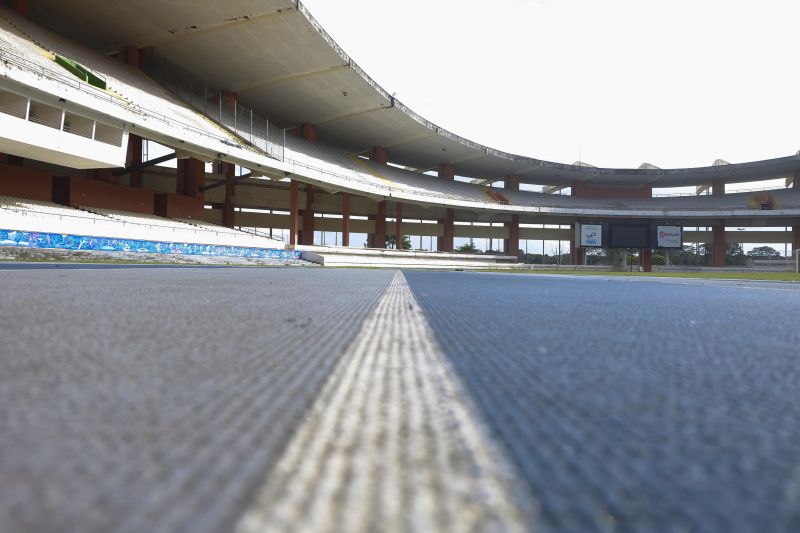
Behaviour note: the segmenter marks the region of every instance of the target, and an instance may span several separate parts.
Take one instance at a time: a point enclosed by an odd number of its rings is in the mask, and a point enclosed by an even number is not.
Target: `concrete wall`
[[[51,201],[52,197],[52,177],[49,173],[24,167],[20,165],[0,164],[0,195],[24,198],[43,201]]]
[[[204,219],[204,204],[199,198],[171,193],[155,193],[155,205],[154,214],[168,218],[181,218]]]
[[[88,206],[147,214],[154,214],[154,192],[149,190],[140,188],[132,188],[122,185],[85,178],[70,176],[58,176],[53,178],[53,202],[74,207]]]

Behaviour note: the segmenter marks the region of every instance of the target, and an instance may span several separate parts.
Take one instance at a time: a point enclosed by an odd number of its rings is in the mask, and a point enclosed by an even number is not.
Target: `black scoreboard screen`
[[[609,223],[609,245],[613,248],[642,248],[646,249],[651,248],[651,225],[646,223],[638,224]]]

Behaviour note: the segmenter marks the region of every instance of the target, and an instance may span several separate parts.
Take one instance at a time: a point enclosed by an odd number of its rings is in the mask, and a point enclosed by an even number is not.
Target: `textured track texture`
[[[460,379],[475,399],[541,506],[538,530],[577,531],[800,531],[800,291],[788,284],[670,282],[459,273],[406,272],[407,280]]]
[[[534,518],[531,500],[513,476],[507,462],[483,436],[483,432],[474,419],[470,401],[464,397],[406,283],[403,274],[398,272],[385,297],[367,320],[304,423],[241,523],[239,533],[274,531],[354,532],[359,531],[525,531]]]
[[[364,270],[210,268],[100,269],[0,271],[0,532],[227,532],[339,530],[612,531],[800,532],[800,285],[590,278],[504,274],[405,272]]]
[[[365,271],[357,273],[332,270],[166,268],[1,272],[0,322],[3,326],[0,365],[0,526],[1,532],[176,532],[231,531],[255,488],[259,485],[363,321],[369,315],[392,278],[393,272]]]

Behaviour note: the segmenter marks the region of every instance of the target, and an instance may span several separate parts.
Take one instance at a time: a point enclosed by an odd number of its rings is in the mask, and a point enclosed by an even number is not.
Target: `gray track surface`
[[[460,377],[481,408],[496,437],[501,440],[540,503],[543,529],[566,531],[800,531],[800,291],[797,285],[772,283],[671,281],[610,278],[408,272],[405,276]]]
[[[363,320],[375,306],[394,272],[365,271],[354,277],[351,272],[313,269],[161,269],[68,270],[0,272],[2,340],[0,366],[0,532],[124,531],[225,531],[232,528],[253,489],[258,485]]]
[[[109,269],[0,271],[0,485],[0,531],[229,531],[249,504],[394,275],[391,271],[308,269]],[[800,531],[800,287],[789,284],[425,272],[409,271],[405,276],[440,345],[482,419],[540,505],[539,521],[531,529],[562,531]]]

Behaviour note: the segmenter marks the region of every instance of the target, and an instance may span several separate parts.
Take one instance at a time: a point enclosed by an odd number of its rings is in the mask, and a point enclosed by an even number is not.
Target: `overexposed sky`
[[[644,161],[663,167],[708,166],[717,158],[738,162],[790,155],[800,149],[800,71],[798,64],[797,23],[800,18],[800,1],[794,0],[418,0],[303,0],[304,4],[348,54],[382,86],[415,111],[450,131],[499,149],[568,164],[580,159],[596,166],[636,167]]]

